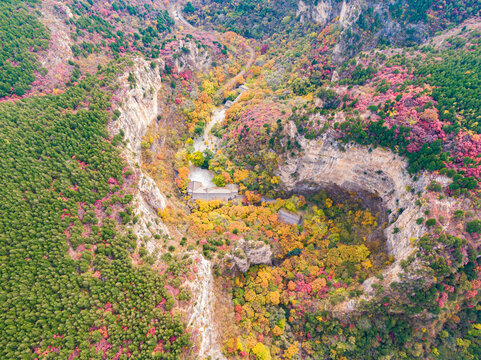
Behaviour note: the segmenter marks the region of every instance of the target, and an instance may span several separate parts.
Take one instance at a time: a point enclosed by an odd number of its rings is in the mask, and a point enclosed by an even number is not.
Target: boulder
[[[164,209],[166,205],[166,201],[164,195],[160,191],[155,181],[146,175],[143,175],[139,182],[138,187],[142,195],[145,200],[155,211]]]
[[[272,251],[270,246],[261,241],[248,241],[241,239],[238,243],[236,247],[233,251],[230,257],[233,263],[233,267],[237,267],[241,272],[246,272],[251,265],[262,264],[266,264],[270,265],[272,262]]]

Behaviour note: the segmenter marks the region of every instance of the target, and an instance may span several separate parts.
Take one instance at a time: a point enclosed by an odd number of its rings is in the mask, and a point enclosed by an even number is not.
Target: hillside
[[[0,5],[0,222],[0,345],[0,358],[13,359],[476,359],[481,357],[481,265],[479,261],[481,225],[481,6],[474,0],[441,1],[229,0],[164,1],[124,0],[99,2],[87,0],[7,0]]]

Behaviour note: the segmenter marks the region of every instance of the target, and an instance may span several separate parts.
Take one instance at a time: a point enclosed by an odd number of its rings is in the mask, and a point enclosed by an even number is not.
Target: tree
[[[466,227],[466,231],[471,234],[474,233],[481,233],[481,221],[476,219],[467,223]]]
[[[198,151],[193,154],[192,153],[191,160],[192,164],[197,167],[203,167],[204,165],[205,160],[204,156],[202,152],[201,152]]]
[[[219,187],[224,187],[226,185],[224,177],[221,175],[218,175],[214,176],[213,180],[212,180],[215,185]]]
[[[256,356],[256,360],[271,360],[271,355],[269,349],[263,344],[259,342],[252,348],[252,351],[255,356]]]
[[[184,8],[184,12],[187,14],[194,13],[196,10],[194,6],[192,4],[190,0],[189,3],[188,1]]]

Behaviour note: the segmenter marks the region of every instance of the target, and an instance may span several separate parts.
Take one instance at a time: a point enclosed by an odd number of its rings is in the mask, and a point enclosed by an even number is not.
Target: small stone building
[[[234,184],[229,184],[224,187],[204,187],[201,182],[193,181],[188,184],[187,189],[187,194],[191,195],[193,200],[204,200],[202,201],[218,200],[226,202],[237,197],[238,193],[238,185]]]
[[[290,224],[295,225],[301,225],[302,223],[302,216],[295,213],[290,212],[284,209],[280,209],[278,212],[280,221]]]

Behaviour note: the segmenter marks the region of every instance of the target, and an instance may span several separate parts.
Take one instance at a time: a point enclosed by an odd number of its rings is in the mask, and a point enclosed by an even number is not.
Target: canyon
[[[411,240],[422,236],[427,229],[422,226],[416,224],[416,219],[422,216],[422,210],[415,204],[417,192],[424,190],[431,180],[429,176],[421,174],[415,182],[412,176],[408,174],[406,161],[390,151],[379,148],[372,149],[352,144],[343,147],[334,137],[332,132],[327,132],[318,140],[308,140],[298,135],[295,125],[291,122],[286,129],[291,139],[297,140],[301,146],[300,156],[288,156],[278,170],[282,185],[287,191],[298,194],[331,188],[334,184],[345,190],[354,192],[363,199],[366,204],[374,204],[379,205],[375,211],[388,211],[384,232],[388,254],[393,255],[395,260],[393,264],[383,271],[386,284],[398,280],[398,276],[401,271],[400,263],[408,257],[413,251]],[[373,294],[371,285],[377,280],[370,278],[363,285],[367,295]],[[372,200],[381,199],[380,203]]]

